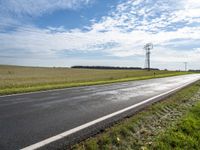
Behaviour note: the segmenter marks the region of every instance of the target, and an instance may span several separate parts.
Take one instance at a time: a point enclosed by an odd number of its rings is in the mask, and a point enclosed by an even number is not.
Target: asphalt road
[[[0,150],[11,150],[20,149],[41,141],[45,139],[56,135],[89,122],[109,114],[120,110],[135,104],[178,87],[185,84],[189,84],[195,80],[200,79],[200,75],[184,75],[180,76],[146,80],[120,83],[105,85],[92,86],[71,88],[59,90],[32,93],[7,96],[0,96]]]

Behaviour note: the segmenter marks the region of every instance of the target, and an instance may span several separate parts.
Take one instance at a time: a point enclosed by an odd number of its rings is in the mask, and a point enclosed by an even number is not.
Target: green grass
[[[163,133],[159,135],[151,149],[155,149],[170,150],[168,149],[180,150],[184,149],[191,150],[196,150],[200,149],[200,104],[199,102],[196,106],[191,109],[190,110],[187,115],[183,118],[176,124],[172,127],[167,130]]]
[[[187,74],[188,72],[163,71],[156,71],[134,70],[106,70],[80,69],[58,68],[53,68],[31,67],[26,67],[12,66],[0,65],[0,95],[7,94],[36,91],[52,89],[64,88],[68,87],[81,86],[101,84],[130,81],[147,79],[165,77],[179,75]],[[154,71],[157,74],[154,78]]]
[[[200,99],[200,80],[198,82],[190,86],[185,88],[166,99],[160,102],[154,104],[148,107],[129,118],[127,118],[119,122],[115,125],[107,129],[103,132],[80,143],[70,147],[75,150],[98,150],[105,149],[103,150],[118,149],[132,149],[137,150],[146,149],[167,150],[176,148],[181,150],[184,149],[199,149],[198,147],[200,144],[200,103],[193,108],[193,105],[198,103]],[[188,110],[190,112],[187,114]],[[184,118],[181,120],[182,116]],[[198,95],[195,97],[193,96]]]

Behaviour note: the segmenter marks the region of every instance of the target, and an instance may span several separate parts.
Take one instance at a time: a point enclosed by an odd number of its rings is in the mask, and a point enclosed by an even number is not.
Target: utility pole
[[[146,54],[145,65],[145,69],[146,67],[148,71],[150,71],[150,67],[151,69],[150,64],[150,57],[151,51],[153,48],[153,44],[152,43],[148,43],[144,45],[144,49],[146,50]]]
[[[189,63],[185,62],[184,63],[185,67],[185,71],[187,71],[187,64]]]

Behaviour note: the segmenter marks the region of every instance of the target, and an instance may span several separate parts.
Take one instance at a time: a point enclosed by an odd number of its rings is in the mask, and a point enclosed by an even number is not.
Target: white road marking
[[[166,92],[153,97],[138,103],[123,109],[118,111],[105,116],[101,117],[97,119],[82,125],[69,130],[62,133],[46,139],[44,140],[29,146],[21,149],[22,150],[34,150],[42,147],[46,145],[51,143],[68,136],[79,131],[96,124],[100,122],[113,117],[120,114],[137,107],[154,100],[155,99],[166,95],[174,92],[194,82],[200,80],[198,79],[193,79],[193,80],[186,83],[178,87]]]

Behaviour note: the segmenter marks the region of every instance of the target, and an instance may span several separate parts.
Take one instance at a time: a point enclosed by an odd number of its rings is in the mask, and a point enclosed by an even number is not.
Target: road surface
[[[56,140],[58,134],[63,133],[76,132],[76,131],[86,127],[85,124],[90,127],[90,123],[96,124],[96,122],[91,122],[97,119],[97,122],[109,120],[114,116],[120,115],[120,110],[124,110],[128,107],[133,106],[131,109],[135,108],[137,104],[145,105],[142,102],[146,103],[146,99],[152,100],[157,97],[167,94],[172,91],[200,79],[200,75],[195,74],[191,75],[187,75],[155,79],[128,82],[94,86],[80,87],[57,90],[53,90],[44,92],[33,92],[33,93],[4,96],[0,96],[0,150],[10,150],[21,149],[32,145],[27,149],[36,148],[41,144],[45,145],[43,140],[47,139],[46,142]],[[52,136],[56,136],[52,140]],[[102,119],[104,116],[108,117]],[[115,112],[119,112],[116,115]],[[114,114],[110,116],[109,114]]]

